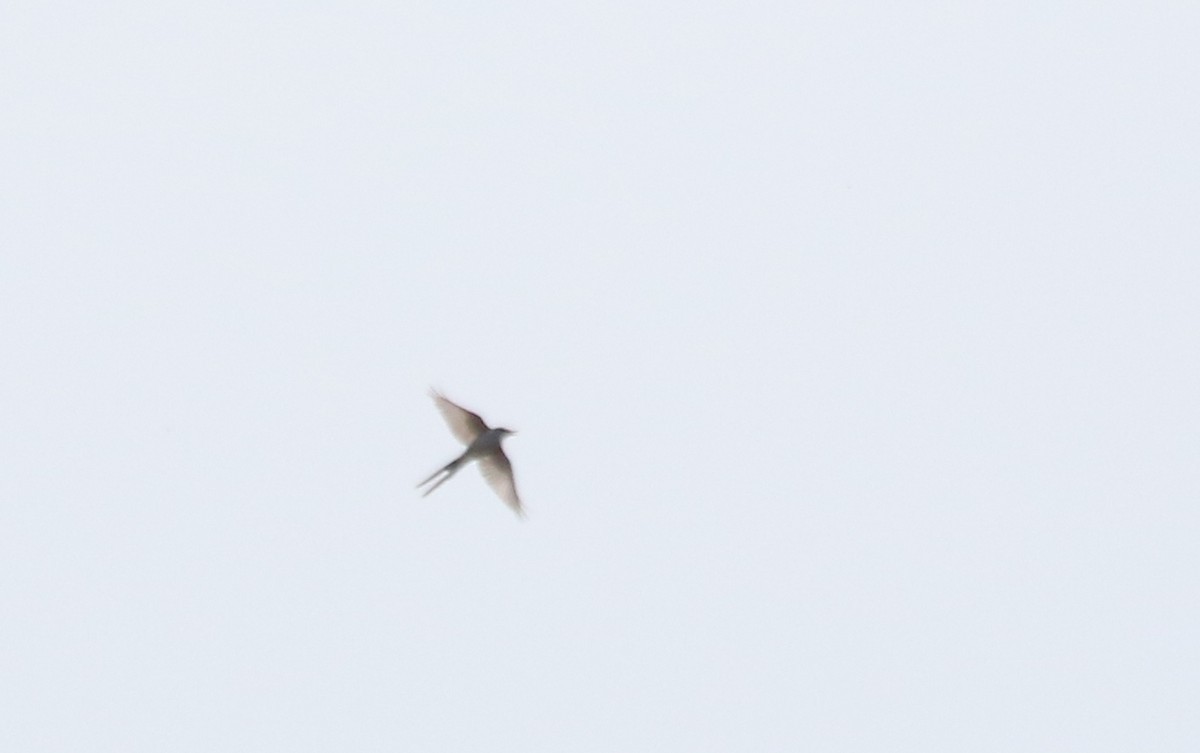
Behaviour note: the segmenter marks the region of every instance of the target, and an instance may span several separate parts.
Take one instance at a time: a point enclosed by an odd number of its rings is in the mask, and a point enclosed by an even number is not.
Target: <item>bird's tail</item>
[[[422,497],[427,496],[457,472],[463,463],[463,458],[457,458],[436,471],[427,478],[418,484],[417,489],[433,481],[432,485],[423,492]]]

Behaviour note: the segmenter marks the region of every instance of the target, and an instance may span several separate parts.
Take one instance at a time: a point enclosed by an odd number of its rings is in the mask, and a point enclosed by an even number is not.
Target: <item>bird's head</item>
[[[506,437],[513,434],[517,433],[516,431],[501,427],[499,427],[495,430],[502,435],[502,438]]]

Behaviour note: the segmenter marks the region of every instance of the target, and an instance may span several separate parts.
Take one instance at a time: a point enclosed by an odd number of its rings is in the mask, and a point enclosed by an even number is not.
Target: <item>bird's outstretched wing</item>
[[[479,459],[479,466],[486,482],[518,516],[524,517],[524,512],[516,489],[515,482],[510,462],[500,448]]]
[[[457,405],[439,393],[435,390],[431,390],[430,394],[454,436],[465,445],[468,445],[489,428],[480,416]]]

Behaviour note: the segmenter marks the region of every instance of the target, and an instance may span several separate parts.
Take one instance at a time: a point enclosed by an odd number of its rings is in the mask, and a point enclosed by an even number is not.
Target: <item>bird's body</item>
[[[455,437],[468,446],[461,455],[432,474],[419,484],[417,488],[430,484],[422,496],[427,496],[469,462],[478,461],[483,476],[496,493],[520,516],[525,515],[515,487],[511,465],[501,446],[502,439],[515,432],[508,429],[488,427],[481,417],[459,406],[435,391],[430,394]]]

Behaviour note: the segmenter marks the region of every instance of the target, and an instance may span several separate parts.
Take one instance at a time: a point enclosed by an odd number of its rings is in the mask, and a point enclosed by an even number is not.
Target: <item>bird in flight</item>
[[[454,403],[436,391],[431,391],[431,396],[454,436],[467,447],[460,456],[439,469],[419,484],[417,488],[430,484],[421,496],[427,496],[457,472],[461,467],[474,460],[478,461],[481,472],[487,483],[518,516],[524,517],[524,513],[515,485],[511,464],[501,448],[501,441],[515,431],[504,428],[489,428],[480,416]]]

